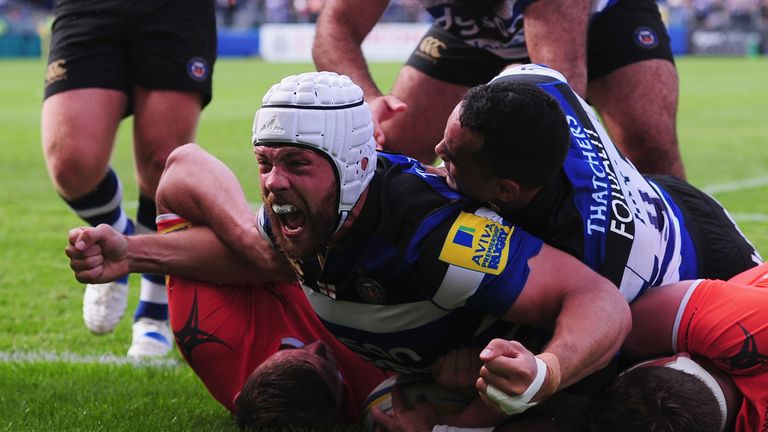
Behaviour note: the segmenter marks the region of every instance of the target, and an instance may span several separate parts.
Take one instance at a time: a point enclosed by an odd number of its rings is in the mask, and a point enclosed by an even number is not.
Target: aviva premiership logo
[[[505,269],[509,253],[509,245],[508,240],[513,228],[502,225],[489,219],[468,213],[462,212],[452,226],[444,243],[439,259],[444,262],[472,270],[498,275]]]

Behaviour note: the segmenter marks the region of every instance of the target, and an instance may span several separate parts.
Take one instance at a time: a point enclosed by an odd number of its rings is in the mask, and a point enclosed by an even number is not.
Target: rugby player
[[[51,44],[46,75],[41,127],[43,148],[47,169],[58,193],[77,215],[93,226],[106,223],[123,233],[155,231],[155,191],[167,157],[175,147],[193,141],[201,110],[211,101],[212,75],[216,54],[214,0],[165,0],[138,2],[122,0],[76,1],[59,0],[55,5]],[[133,318],[131,345],[127,353],[131,357],[162,356],[173,348],[168,322],[167,301],[163,275],[144,274],[142,278],[138,305]],[[83,318],[86,326],[94,335],[112,332],[124,314],[128,295],[127,274],[102,284],[86,284],[83,300]],[[134,118],[133,140],[139,196],[135,222],[128,217],[122,205],[123,188],[117,173],[108,165],[121,119],[132,114]]]
[[[489,84],[472,88],[448,119],[443,140],[434,149],[444,162],[448,185],[466,195],[494,207],[502,215],[549,244],[573,255],[613,282],[630,302],[650,287],[699,278],[727,279],[762,262],[762,258],[745,237],[722,206],[709,196],[684,181],[668,176],[643,176],[616,148],[594,112],[571,88],[559,72],[539,65],[522,65],[503,72]],[[566,131],[557,126],[562,123],[568,124]]]
[[[438,141],[452,108],[470,87],[487,82],[509,64],[534,62],[547,65],[563,72],[578,94],[596,106],[617,144],[643,172],[685,177],[676,136],[676,116],[678,101],[678,81],[669,38],[655,0],[615,0],[596,2],[565,0],[530,1],[526,0],[423,0],[419,2],[434,19],[433,25],[422,38],[401,70],[389,94],[383,95],[371,77],[361,47],[362,42],[383,14],[390,0],[364,1],[328,0],[319,16],[313,46],[313,59],[318,70],[332,70],[349,76],[362,87],[381,131],[377,134],[386,150],[402,152],[429,164],[435,159],[433,147]]]
[[[615,286],[570,256],[551,247],[447,187],[443,178],[427,173],[417,161],[400,155],[375,153],[371,115],[362,98],[362,90],[345,77],[321,72],[289,77],[270,88],[254,121],[253,141],[259,166],[264,207],[254,216],[233,174],[224,165],[194,145],[183,146],[171,154],[157,194],[170,209],[199,227],[165,235],[128,237],[122,250],[109,249],[116,233],[106,227],[73,230],[67,252],[79,280],[93,282],[107,281],[124,272],[153,271],[221,283],[251,283],[268,279],[265,238],[286,255],[300,280],[313,308],[327,328],[351,349],[382,369],[409,373],[428,372],[432,362],[447,351],[470,342],[485,343],[494,335],[507,334],[509,327],[504,321],[554,328],[553,338],[539,357],[521,349],[519,367],[521,387],[527,388],[538,371],[545,369],[545,383],[534,399],[542,399],[607,365],[628,330],[628,307]]]

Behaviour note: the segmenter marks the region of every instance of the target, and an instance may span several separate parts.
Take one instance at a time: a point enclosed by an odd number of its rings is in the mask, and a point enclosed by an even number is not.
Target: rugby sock
[[[142,274],[140,296],[140,300],[134,316],[134,322],[143,317],[150,318],[157,320],[168,320],[168,302],[165,283],[165,276],[152,274]],[[154,201],[140,193],[137,215],[137,233],[142,234],[156,232],[156,207]]]
[[[121,206],[123,196],[121,182],[110,166],[105,176],[95,189],[84,196],[74,200],[63,199],[73,210],[80,217],[91,225],[95,226],[104,223],[109,225],[117,231],[129,235],[133,233],[133,224]],[[117,280],[122,283],[127,283],[127,275]]]

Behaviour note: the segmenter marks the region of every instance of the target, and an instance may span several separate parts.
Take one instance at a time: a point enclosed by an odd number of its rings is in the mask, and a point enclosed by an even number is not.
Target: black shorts
[[[714,198],[685,182],[671,176],[646,176],[669,194],[682,211],[686,228],[691,235],[698,259],[698,277],[702,278],[726,280],[758,264],[755,260],[759,258],[759,254],[742,233],[728,213]]]
[[[406,63],[433,78],[446,82],[470,87],[488,82],[500,72],[511,61],[500,57],[487,50],[475,47],[466,43],[437,24],[433,24],[417,45]],[[524,63],[530,63],[529,58],[514,61]]]
[[[622,0],[608,8],[600,14],[592,18],[589,26],[588,39],[588,80],[598,79],[624,66],[645,60],[656,59],[667,60],[674,63],[668,32],[654,0]]]
[[[598,16],[593,17],[589,27],[587,54],[588,80],[596,79],[629,64],[649,59],[664,59],[673,62],[669,36],[654,0],[624,0],[611,6]],[[437,24],[433,24],[417,45],[406,63],[433,78],[446,82],[470,87],[488,82],[510,63],[530,63],[530,58],[502,58],[484,49],[467,44],[460,38],[448,32]]]
[[[53,24],[51,45],[45,82],[45,97],[68,90],[84,88],[102,88],[119,90],[131,97],[133,85],[138,85],[150,89],[186,91],[200,93],[202,106],[208,105],[212,95],[212,76],[217,46],[214,0],[60,0],[54,10],[55,19]]]

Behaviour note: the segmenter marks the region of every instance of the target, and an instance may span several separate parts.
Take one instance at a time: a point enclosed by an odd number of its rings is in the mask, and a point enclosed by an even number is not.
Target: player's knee
[[[68,199],[75,199],[85,195],[95,189],[104,177],[106,170],[106,165],[98,162],[91,158],[77,154],[69,154],[65,155],[57,155],[53,157],[48,157],[47,163],[50,176],[56,188],[61,195]]]

